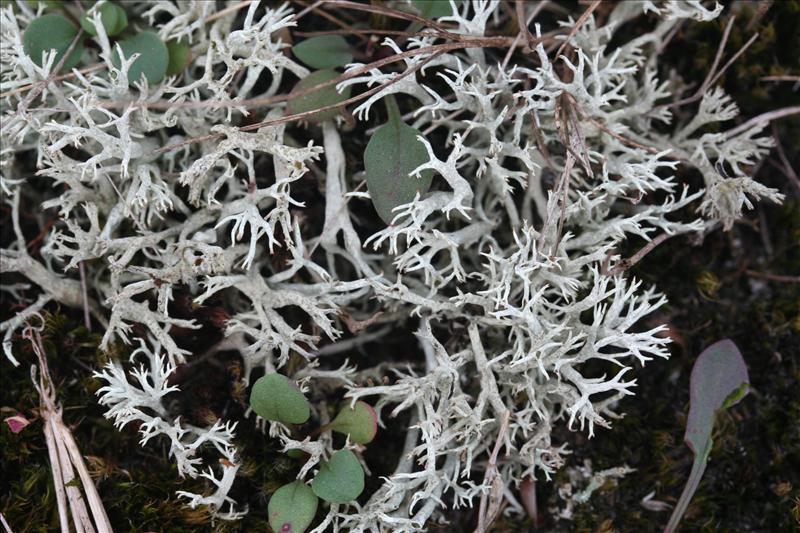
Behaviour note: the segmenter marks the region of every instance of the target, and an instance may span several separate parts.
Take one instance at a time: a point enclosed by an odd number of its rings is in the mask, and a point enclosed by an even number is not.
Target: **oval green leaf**
[[[89,35],[96,36],[97,32],[93,20],[93,13],[96,11],[100,12],[101,22],[106,31],[107,35],[111,36],[117,28],[119,12],[123,10],[110,2],[104,2],[96,6],[93,11],[87,11],[80,19],[80,23],[83,28]]]
[[[696,455],[702,455],[710,446],[712,431],[717,411],[737,403],[746,393],[749,379],[746,365],[738,348],[732,340],[726,339],[711,345],[701,353],[693,367],[690,379],[690,408],[687,421],[685,441]]]
[[[411,202],[419,191],[421,195],[429,190],[433,175],[432,170],[423,170],[419,178],[409,175],[412,171],[429,160],[426,148],[417,138],[421,133],[403,122],[392,97],[388,97],[389,121],[377,129],[370,139],[364,154],[364,161],[367,187],[375,209],[386,224],[391,224],[394,215],[393,209],[401,205]]]
[[[336,452],[331,456],[330,460],[321,464],[320,469],[312,483],[312,491],[322,499],[331,503],[344,503],[355,500],[364,489],[364,471],[354,453],[346,448]]]
[[[311,68],[320,69],[330,69],[343,66],[352,61],[353,57],[350,49],[345,39],[338,35],[324,35],[310,38],[303,41],[292,47],[292,52],[298,59]]]
[[[449,0],[413,0],[413,2],[419,11],[421,16],[427,19],[453,15],[453,12]]]
[[[335,83],[303,95],[290,97],[287,103],[288,114],[296,114],[310,111],[345,101],[350,97],[350,87],[346,88],[341,94],[336,91]],[[292,92],[295,93],[301,90],[307,89],[338,77],[339,73],[332,70],[319,70],[311,74],[297,83]],[[340,109],[336,108],[314,114],[306,119],[311,122],[320,122],[333,119],[339,113]]]
[[[78,29],[67,19],[61,15],[55,14],[48,14],[33,20],[26,29],[23,36],[23,49],[36,65],[42,66],[43,53],[48,52],[53,49],[58,50],[54,66],[57,65],[78,33]],[[75,66],[79,63],[84,48],[82,42],[78,41],[73,50],[63,64],[62,69],[68,70]]]
[[[116,9],[117,13],[117,19],[116,24],[109,34],[111,36],[117,35],[125,29],[128,25],[128,18],[125,10],[121,7],[115,4],[113,4]]]
[[[269,525],[276,533],[302,533],[309,527],[315,516],[319,500],[310,487],[301,481],[297,480],[278,489],[271,497],[268,506]]]
[[[377,416],[375,410],[369,405],[362,401],[357,401],[354,406],[346,405],[329,425],[331,429],[340,433],[349,435],[350,441],[361,444],[367,444],[373,440],[377,432]]]
[[[166,75],[171,76],[175,75],[183,71],[188,65],[191,59],[191,47],[186,43],[181,42],[175,39],[172,39],[166,43],[167,49],[168,49],[169,59]]]
[[[280,422],[284,424],[301,424],[308,420],[310,414],[310,410],[308,402],[300,390],[284,376],[276,373],[272,373],[259,378],[253,386],[250,398],[250,405],[257,415],[267,420]]]
[[[131,57],[135,53],[141,54],[131,66],[128,73],[128,78],[130,83],[138,81],[143,73],[150,85],[160,82],[165,76],[169,60],[169,55],[166,45],[154,31],[144,31],[133,36],[122,40],[118,42],[126,59]],[[121,63],[118,54],[113,53],[113,63],[118,69]]]

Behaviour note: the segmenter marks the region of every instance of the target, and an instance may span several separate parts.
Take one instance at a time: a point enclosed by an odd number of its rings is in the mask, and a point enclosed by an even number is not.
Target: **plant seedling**
[[[127,26],[128,22],[127,15],[121,7],[111,2],[104,2],[94,9],[100,12],[101,22],[108,36],[113,36],[118,34]],[[93,17],[87,12],[80,18],[80,23],[83,28],[89,35],[96,36],[97,32],[93,21]]]
[[[698,486],[707,465],[708,457],[712,448],[712,432],[717,412],[738,403],[748,392],[749,379],[746,365],[738,348],[733,341],[726,339],[717,342],[706,348],[699,356],[693,367],[690,380],[690,407],[684,440],[695,456],[690,476],[666,528],[665,533],[674,532]]]
[[[347,43],[344,38],[338,35],[324,35],[307,39],[299,43],[292,47],[293,54],[301,61],[311,68],[320,69],[330,69],[346,65],[353,59],[352,53]]]
[[[149,31],[144,31],[118,42],[126,59],[131,57],[135,52],[141,55],[129,66],[128,77],[130,83],[140,80],[142,73],[151,85],[160,82],[166,74],[169,62],[169,53],[165,44],[155,32]],[[113,55],[113,63],[118,69],[121,63],[117,51]]]
[[[253,386],[250,398],[250,405],[257,415],[267,420],[280,422],[286,425],[303,423],[308,420],[310,413],[309,403],[299,389],[284,376],[276,373],[271,373],[259,378]]]
[[[180,73],[188,66],[191,60],[191,49],[188,43],[179,41],[176,39],[171,39],[166,44],[169,56],[168,66],[166,72],[166,76],[172,76]]]
[[[345,503],[356,499],[364,489],[364,470],[353,452],[347,449],[343,449],[334,453],[328,461],[321,464],[320,469],[312,483],[312,490],[320,498],[330,503]]]
[[[387,225],[391,223],[394,216],[393,209],[401,205],[411,202],[417,194],[424,194],[430,187],[433,175],[431,170],[423,170],[418,177],[409,175],[415,169],[429,160],[426,148],[417,138],[421,133],[403,122],[396,102],[392,95],[385,98],[389,118],[387,123],[379,127],[371,137],[364,154],[365,177],[370,196],[378,214]]]
[[[43,53],[55,49],[57,53],[54,64],[57,65],[68,49],[78,33],[78,29],[67,19],[63,16],[58,14],[48,14],[37,18],[30,23],[23,34],[23,49],[36,65],[43,66]],[[81,58],[84,48],[80,39],[64,62],[62,68],[68,70],[77,65]]]
[[[374,409],[369,405],[362,401],[357,401],[354,406],[345,406],[328,426],[331,430],[348,435],[351,441],[360,444],[367,444],[373,440],[377,432],[377,416]]]
[[[277,533],[302,533],[308,528],[315,516],[318,504],[318,498],[309,486],[298,480],[281,487],[271,496],[268,506],[269,525]]]

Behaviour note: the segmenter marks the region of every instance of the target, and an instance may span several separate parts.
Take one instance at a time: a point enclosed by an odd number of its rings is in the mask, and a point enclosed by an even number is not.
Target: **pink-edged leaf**
[[[22,414],[18,414],[5,418],[4,421],[8,426],[12,433],[16,434],[21,432],[24,428],[28,426],[31,422],[25,418]]]
[[[747,392],[749,379],[746,365],[738,348],[733,341],[726,339],[717,342],[706,348],[699,356],[693,367],[690,380],[690,407],[685,436],[685,441],[695,454],[702,454],[709,444],[717,410],[736,404]]]
[[[352,442],[363,444],[371,442],[374,438],[377,432],[377,416],[373,407],[362,401],[357,401],[352,407],[348,405],[343,408],[329,426],[333,430],[343,434],[349,435]]]

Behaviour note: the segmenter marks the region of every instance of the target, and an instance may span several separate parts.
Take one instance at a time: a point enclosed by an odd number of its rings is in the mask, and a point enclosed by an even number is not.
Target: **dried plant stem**
[[[223,9],[205,18],[203,22],[208,23],[235,12],[257,1],[258,0],[244,0],[240,2]]]
[[[280,118],[249,125],[239,128],[239,131],[252,131],[257,130],[263,127],[276,125],[301,120],[321,112],[346,106],[364,99],[376,93],[397,82],[418,70],[437,57],[442,54],[446,50],[441,50],[436,52],[410,69],[389,81],[365,92],[345,100],[339,103],[304,112],[288,115]],[[155,153],[163,153],[178,149],[189,144],[211,140],[223,137],[223,134],[211,134],[192,138],[170,145],[165,146],[155,151]]]
[[[664,233],[653,239],[632,256],[629,258],[621,260],[618,264],[609,271],[607,275],[612,277],[621,273],[630,268],[636,264],[656,247],[670,238],[684,232],[675,232],[673,233]]]
[[[602,0],[595,0],[584,13],[580,16],[563,42],[557,51],[555,55],[556,58],[560,56],[564,49],[569,43],[569,41],[577,32],[583,24],[587,21],[589,17],[599,6]]]
[[[35,87],[18,106],[12,118],[24,114],[29,106],[45,89],[55,78],[57,73],[63,66],[66,60],[71,54],[79,40],[83,36],[84,30],[81,28],[73,39],[66,51],[46,79],[38,83]]]
[[[782,275],[762,272],[746,269],[745,272],[749,276],[758,278],[765,279],[772,281],[788,283],[800,283],[800,276]]]
[[[13,533],[3,514],[0,511],[0,522],[3,526],[4,529],[6,533]]]
[[[508,428],[510,417],[510,411],[506,410],[503,415],[493,450],[488,463],[483,482],[483,484],[492,487],[495,479],[498,474],[497,467],[497,459]],[[487,517],[489,491],[485,491],[481,496],[479,508],[478,525],[476,529],[476,533],[485,533],[494,516]]]
[[[50,375],[39,330],[30,325],[23,331],[23,337],[29,340],[39,362],[38,373],[35,364],[31,369],[31,376],[40,397],[40,413],[44,423],[45,436],[52,470],[58,506],[61,529],[63,533],[69,533],[69,517],[67,513],[67,503],[75,530],[81,533],[111,533],[112,529],[106,512],[90,474],[71,432],[64,423],[61,417],[61,409],[57,402],[53,381]],[[81,489],[82,487],[89,504],[88,510]],[[75,483],[76,477],[80,480],[80,484]]]
[[[777,119],[796,114],[800,114],[800,106],[791,106],[761,114],[726,132],[726,138],[731,138],[759,124],[772,121]]]

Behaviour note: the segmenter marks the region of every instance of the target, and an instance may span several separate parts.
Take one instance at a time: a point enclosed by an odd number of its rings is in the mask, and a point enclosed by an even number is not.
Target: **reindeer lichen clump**
[[[389,226],[354,215],[370,198],[343,147],[341,117],[304,129],[289,127],[282,81],[309,76],[309,70],[286,53],[286,32],[302,24],[287,5],[253,3],[217,15],[213,1],[125,3],[129,17],[152,24],[161,40],[190,43],[192,59],[186,71],[156,84],[127,76],[135,57],[120,62],[98,15],[87,64],[99,66],[53,82],[55,53],[40,65],[24,52],[21,35],[37,14],[23,2],[0,9],[3,107],[13,110],[4,120],[0,166],[3,198],[12,206],[16,241],[2,252],[2,271],[21,273],[42,290],[40,298],[3,326],[5,353],[12,362],[11,338],[26,320],[52,301],[88,310],[105,326],[104,347],[116,340],[137,345],[129,365],[116,360],[94,374],[104,382],[99,399],[119,427],[138,420],[143,445],[156,436],[166,437],[180,475],[207,477],[216,487],[210,496],[181,492],[191,506],[206,505],[220,518],[235,519],[247,511],[229,496],[239,467],[234,431],[256,418],[196,427],[167,411],[162,397],[179,389],[168,379],[177,366],[194,358],[171,334],[173,328],[198,328],[197,321],[170,315],[174,289],[189,290],[198,306],[213,297],[230,312],[218,350],[239,350],[246,384],[254,372],[283,370],[294,353],[306,362],[292,377],[306,392],[324,384],[345,388],[347,398],[374,403],[380,423],[406,435],[395,469],[378,473],[383,484],[360,503],[331,506],[316,532],[332,527],[355,531],[418,530],[453,508],[506,501],[510,512],[525,512],[511,491],[527,478],[548,478],[567,461],[569,442],[555,442],[552,429],[561,423],[594,436],[596,427],[610,427],[619,399],[634,392],[633,363],[668,357],[666,327],[637,327],[667,300],[661,293],[628,275],[620,245],[729,227],[753,198],[781,199],[781,195],[744,174],[771,145],[760,120],[745,129],[708,133],[704,126],[736,117],[738,108],[718,87],[705,91],[690,122],[674,124],[670,97],[683,87],[657,78],[658,54],[681,19],[713,20],[723,8],[708,9],[700,1],[622,2],[601,23],[592,13],[546,34],[535,24],[515,37],[490,37],[487,31],[501,15],[498,1],[450,2],[450,11],[421,33],[381,42],[401,58],[376,65],[350,62],[336,88],[356,94],[355,127],[370,127],[383,110],[375,104],[393,94],[429,157],[410,174],[433,173],[432,189],[397,207]],[[343,353],[413,328],[418,349],[387,359],[371,348],[371,366],[331,365],[325,355]],[[307,480],[335,449],[330,438],[300,440],[281,422],[269,422],[269,435],[309,456],[297,478]],[[19,222],[21,205],[59,214],[37,259],[29,256]],[[655,12],[654,29],[618,46],[609,46],[622,24]],[[310,182],[324,195],[324,218],[310,219],[301,192]],[[674,176],[679,165],[701,172],[706,188],[693,190]],[[35,152],[39,188],[32,188],[18,158]],[[262,123],[236,127],[252,106],[266,110]],[[327,423],[327,403],[316,395],[311,415]],[[40,98],[29,102],[21,86],[44,83]],[[83,267],[91,291],[84,296],[76,272]],[[535,4],[522,3],[517,16],[535,17]],[[383,384],[360,386],[369,376],[388,376]],[[484,475],[490,455],[496,463],[497,476]],[[397,416],[409,411],[410,426],[398,428]],[[302,327],[287,318],[289,308],[303,317]],[[357,335],[341,337],[357,316]],[[132,338],[132,323],[142,324],[146,333]],[[393,7],[413,13],[413,4],[391,2]],[[431,131],[447,143],[432,145]]]

